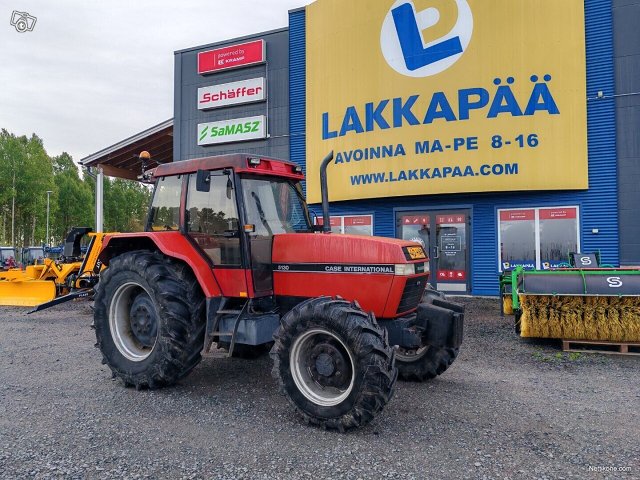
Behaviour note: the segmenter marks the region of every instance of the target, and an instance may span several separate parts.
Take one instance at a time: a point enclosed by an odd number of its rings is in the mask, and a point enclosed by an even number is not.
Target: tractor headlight
[[[395,266],[395,275],[402,276],[409,276],[418,274],[429,273],[429,265],[428,261],[423,263],[397,264]]]
[[[415,275],[416,271],[415,270],[415,264],[396,264],[395,267],[395,275],[400,276],[406,276]]]

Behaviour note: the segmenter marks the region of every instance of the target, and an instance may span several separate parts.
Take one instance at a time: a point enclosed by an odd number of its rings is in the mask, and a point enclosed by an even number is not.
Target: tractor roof
[[[304,176],[300,167],[292,162],[261,156],[243,153],[238,154],[223,155],[179,161],[158,166],[153,173],[154,178],[194,173],[200,170],[215,170],[228,168],[240,173],[247,173],[267,175],[289,178],[299,180],[303,180]]]

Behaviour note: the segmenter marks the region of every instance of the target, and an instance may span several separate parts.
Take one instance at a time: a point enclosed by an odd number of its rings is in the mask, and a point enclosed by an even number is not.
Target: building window
[[[577,223],[577,208],[546,208],[539,210],[540,252],[540,259],[542,268],[556,267],[560,264],[569,262],[569,252],[579,252],[578,224]]]
[[[360,215],[356,216],[352,215],[347,215],[343,216],[330,216],[331,233],[347,234],[371,236],[373,235],[373,215]],[[318,217],[313,220],[316,225],[323,225],[323,221],[322,217]]]
[[[499,249],[500,271],[507,270],[520,266],[529,269],[542,269],[555,268],[569,262],[569,252],[578,252],[580,248],[578,221],[578,207],[548,207],[543,208],[519,209],[507,209],[498,211],[499,226]]]

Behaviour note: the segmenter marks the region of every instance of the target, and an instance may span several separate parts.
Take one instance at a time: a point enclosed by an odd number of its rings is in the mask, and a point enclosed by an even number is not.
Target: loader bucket
[[[56,298],[56,285],[54,281],[48,280],[38,280],[12,281],[0,280],[0,306],[25,306],[32,307],[52,300]]]
[[[512,302],[516,315],[519,315],[521,335],[523,337],[602,341],[629,342],[640,341],[640,270],[626,269],[564,269],[547,271],[526,271],[522,270],[515,272],[512,287]]]

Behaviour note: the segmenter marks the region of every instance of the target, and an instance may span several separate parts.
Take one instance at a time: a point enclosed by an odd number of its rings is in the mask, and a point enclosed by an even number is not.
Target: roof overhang
[[[151,155],[151,160],[146,162],[144,166],[145,171],[161,164],[173,162],[173,118],[163,122],[84,158],[79,163],[85,167],[100,167],[107,176],[136,180],[142,174],[143,168],[142,162],[139,157],[140,152],[147,150]]]

